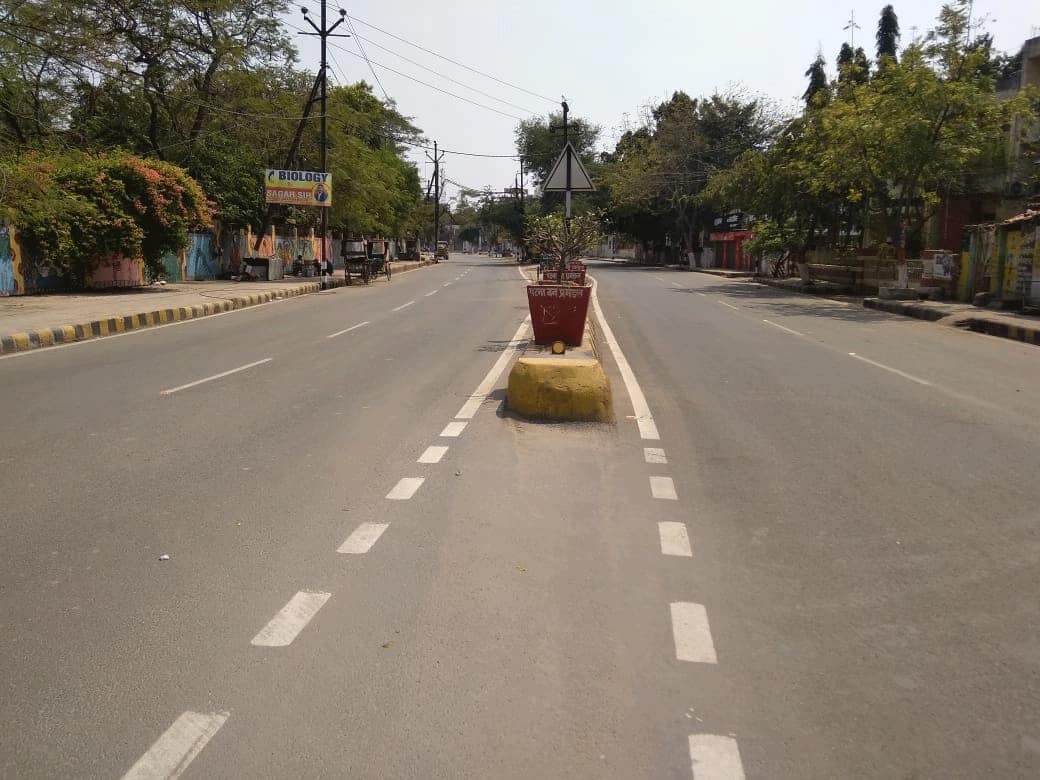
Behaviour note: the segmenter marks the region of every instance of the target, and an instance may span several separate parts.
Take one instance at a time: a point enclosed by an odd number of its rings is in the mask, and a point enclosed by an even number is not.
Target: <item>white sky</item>
[[[544,116],[566,95],[573,115],[588,118],[603,128],[603,144],[611,148],[626,118],[635,123],[647,102],[659,102],[681,88],[694,97],[736,86],[792,106],[805,89],[804,72],[820,47],[831,65],[848,32],[843,30],[854,10],[857,25],[856,40],[873,58],[876,21],[884,2],[801,0],[644,0],[635,3],[616,0],[508,0],[445,0],[435,3],[412,0],[356,0],[343,5],[352,16],[554,101],[535,97],[481,77],[357,23],[357,33],[427,67],[491,95]],[[427,135],[446,149],[494,154],[515,154],[514,130],[518,120],[452,98],[375,66],[384,89]],[[993,34],[997,48],[1016,52],[1024,40],[1040,34],[1040,3],[1028,0],[976,0],[973,18],[989,18],[985,28]],[[475,188],[512,186],[518,163],[514,160],[468,158],[449,154],[444,157],[445,176]],[[452,92],[520,117],[528,113],[467,90],[363,41],[370,59]],[[905,43],[915,25],[920,36],[932,26],[942,4],[936,0],[897,0],[894,4]],[[364,60],[331,47],[334,73],[349,81],[374,81]],[[297,36],[303,66],[316,70],[319,49],[315,39]],[[297,7],[285,19],[293,25],[304,25]],[[336,39],[334,44],[358,52],[353,39]],[[319,0],[303,0],[317,19]],[[338,0],[329,0],[330,19],[337,18]],[[424,181],[431,173],[425,162],[419,169]]]

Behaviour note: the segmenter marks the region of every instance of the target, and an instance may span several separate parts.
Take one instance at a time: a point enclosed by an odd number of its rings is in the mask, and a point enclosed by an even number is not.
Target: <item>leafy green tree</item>
[[[882,9],[879,19],[875,37],[877,46],[876,50],[879,68],[886,58],[897,59],[897,47],[900,35],[899,23],[894,7],[890,3]]]
[[[824,59],[822,53],[818,53],[816,57],[804,74],[808,79],[808,84],[806,90],[803,95],[803,99],[807,107],[812,106],[819,95],[825,94],[828,84],[826,72],[826,64]]]

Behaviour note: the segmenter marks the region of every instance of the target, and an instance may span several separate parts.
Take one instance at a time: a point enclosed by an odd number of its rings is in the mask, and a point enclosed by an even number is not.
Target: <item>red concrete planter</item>
[[[569,346],[581,346],[591,293],[591,286],[579,286],[543,283],[528,285],[527,292],[535,342],[539,344],[549,344],[559,339]]]
[[[569,269],[562,272],[558,270],[547,270],[542,272],[541,277],[542,281],[549,282],[574,282],[582,286],[586,284],[586,271],[583,269]]]

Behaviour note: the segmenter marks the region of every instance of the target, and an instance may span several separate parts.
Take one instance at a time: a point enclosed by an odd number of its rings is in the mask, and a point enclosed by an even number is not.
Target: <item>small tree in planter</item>
[[[554,263],[561,272],[565,270],[569,261],[579,258],[583,252],[599,243],[601,239],[600,220],[595,214],[587,214],[572,218],[568,226],[560,214],[550,214],[542,217],[533,217],[528,220],[527,241],[541,253],[548,253],[553,259]]]
[[[569,282],[551,283],[543,282],[527,286],[528,301],[536,343],[543,344],[561,341],[570,346],[579,346],[582,341],[592,286]],[[530,219],[527,236],[529,243],[540,252],[550,254],[562,280],[569,261],[577,258],[600,239],[600,224],[596,215],[585,215],[571,219],[569,226],[559,214]]]

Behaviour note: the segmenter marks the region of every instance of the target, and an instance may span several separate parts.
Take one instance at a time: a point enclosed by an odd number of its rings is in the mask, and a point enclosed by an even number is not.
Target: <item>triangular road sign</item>
[[[568,169],[567,160],[570,159],[569,173],[570,177],[570,190],[576,192],[588,192],[595,191],[595,187],[572,145],[568,142],[551,170],[542,187],[543,191],[566,191],[568,187]]]

